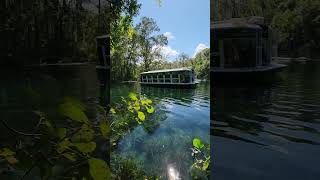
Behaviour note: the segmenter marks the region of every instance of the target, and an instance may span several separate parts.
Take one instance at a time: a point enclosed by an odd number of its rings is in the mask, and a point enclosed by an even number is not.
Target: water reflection
[[[240,175],[247,179],[264,178],[268,177],[271,179],[282,177],[289,177],[289,175],[294,174],[291,179],[298,179],[304,175],[309,174],[315,174],[319,175],[319,171],[314,171],[314,167],[320,159],[311,155],[317,149],[320,142],[320,85],[319,81],[320,73],[320,63],[314,62],[303,64],[290,63],[287,70],[282,73],[283,80],[267,86],[245,87],[213,87],[214,99],[212,116],[216,117],[212,123],[211,133],[214,137],[213,144],[215,148],[216,176],[223,177],[231,179]],[[271,166],[278,166],[284,169],[282,175],[277,174],[273,168],[268,168]],[[230,162],[225,158],[230,158],[239,163],[238,166]],[[232,152],[226,149],[230,149],[237,147],[237,151]],[[250,158],[244,155],[250,152]],[[259,172],[268,172],[268,176],[262,173]],[[273,159],[273,163],[269,162],[269,159]],[[259,158],[259,162],[253,161]],[[244,167],[249,168],[244,171]],[[298,170],[293,173],[292,170]],[[304,163],[308,159],[308,163]]]

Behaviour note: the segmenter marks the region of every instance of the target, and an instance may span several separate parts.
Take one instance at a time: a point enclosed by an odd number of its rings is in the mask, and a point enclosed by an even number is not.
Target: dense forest
[[[81,62],[86,61],[95,62],[97,58],[96,36],[110,34],[110,23],[114,27],[119,25],[123,20],[123,16],[129,19],[137,13],[138,5],[136,0],[49,0],[6,0],[0,2],[0,36],[1,40],[0,49],[1,64],[26,65],[44,63],[71,62]],[[121,36],[121,33],[116,36]]]
[[[257,0],[215,0],[212,5],[211,20],[220,20],[233,17],[264,16],[267,24],[268,24],[277,32],[278,36],[279,46],[281,56],[281,51],[288,51],[288,40],[292,39],[294,43],[292,49],[293,51],[292,56],[304,56],[316,58],[320,57],[319,51],[320,49],[320,1],[312,0],[263,0],[265,1]]]
[[[112,46],[111,50],[112,70],[112,80],[115,81],[137,80],[140,72],[152,70],[161,69],[185,67],[194,68],[197,78],[208,78],[210,57],[208,48],[195,55],[195,57],[191,58],[186,54],[182,52],[174,61],[169,61],[165,55],[161,53],[161,48],[168,44],[168,38],[162,34],[159,34],[160,29],[152,18],[146,17],[142,17],[141,20],[137,25],[133,25],[132,17],[122,16],[118,24],[111,26],[111,36]]]

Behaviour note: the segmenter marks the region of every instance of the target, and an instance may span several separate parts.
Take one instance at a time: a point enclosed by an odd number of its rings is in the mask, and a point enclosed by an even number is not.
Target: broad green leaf
[[[58,144],[57,152],[60,153],[61,153],[71,146],[73,144],[68,140],[70,139],[64,139],[63,141]]]
[[[64,100],[64,102],[68,102],[72,104],[72,105],[77,107],[78,108],[82,111],[85,111],[86,109],[85,105],[78,99],[73,97],[65,97]]]
[[[10,164],[14,164],[18,162],[18,161],[14,156],[16,153],[8,148],[2,148],[4,149],[0,150],[0,156],[3,156]]]
[[[139,120],[144,121],[145,119],[145,114],[143,112],[139,111],[138,112],[138,116]]]
[[[67,129],[65,128],[58,128],[58,135],[60,139],[61,139],[65,138],[67,133]]]
[[[105,180],[110,179],[110,170],[106,162],[100,159],[94,158],[88,159],[89,169],[90,174],[94,180]]]
[[[148,113],[153,113],[154,111],[154,107],[152,106],[145,106],[147,110]]]
[[[200,149],[204,147],[204,145],[201,141],[200,139],[196,138],[194,138],[193,141],[193,146],[197,148],[198,149]]]
[[[69,160],[73,162],[76,161],[76,157],[75,157],[74,153],[63,153],[62,155]]]
[[[59,106],[59,109],[62,114],[63,115],[75,121],[79,122],[83,122],[88,124],[89,122],[89,121],[85,113],[84,112],[83,107],[74,104],[70,102],[65,102]]]
[[[103,120],[104,121],[100,121],[100,125],[99,123],[100,129],[102,136],[106,138],[109,132],[110,132],[110,128],[107,124],[107,121]]]
[[[152,103],[153,102],[149,99],[144,99],[140,101],[142,105],[151,105]]]
[[[138,99],[136,95],[136,94],[131,92],[130,94],[129,92],[129,98],[134,101],[137,101]]]
[[[140,105],[138,101],[137,100],[134,104],[134,109],[137,111],[141,110],[140,109]]]
[[[94,137],[94,131],[89,125],[85,124],[83,124],[81,128],[72,138],[73,142],[87,142],[92,141],[92,140]]]
[[[6,156],[5,158],[10,164],[14,164],[18,162],[18,160],[13,156]]]
[[[12,156],[16,154],[16,153],[11,150],[8,148],[2,148],[4,149],[0,150],[0,156],[4,156],[4,157],[8,156]]]
[[[94,142],[91,142],[87,143],[73,143],[73,144],[77,149],[83,153],[88,153],[93,152],[96,148],[96,143]]]

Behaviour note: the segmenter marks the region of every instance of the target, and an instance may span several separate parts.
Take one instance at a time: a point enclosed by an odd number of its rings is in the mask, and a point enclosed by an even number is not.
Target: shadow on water
[[[127,158],[136,159],[136,162],[141,162],[143,168],[149,173],[165,179],[167,179],[169,169],[176,171],[182,179],[191,179],[189,170],[193,162],[191,154],[192,140],[194,137],[198,137],[209,143],[209,114],[210,104],[209,83],[200,84],[196,89],[185,89],[163,88],[141,86],[136,84],[122,84],[111,88],[113,102],[120,100],[119,96],[127,96],[128,92],[137,92],[153,100],[155,107],[155,113],[140,126],[134,129],[121,140],[115,153],[111,154],[114,156],[120,155]]]
[[[211,122],[212,126],[211,133],[213,135],[214,159],[216,175],[217,179],[232,179],[240,175],[246,179],[254,179],[258,178],[267,179],[316,179],[320,174],[316,167],[320,159],[311,155],[320,149],[320,85],[319,81],[320,73],[320,63],[314,62],[303,64],[291,63],[282,75],[283,81],[264,86],[236,87],[213,87],[214,99],[212,117],[217,117]],[[282,169],[281,175],[276,171],[276,167]],[[237,151],[231,151],[231,149],[236,147]]]

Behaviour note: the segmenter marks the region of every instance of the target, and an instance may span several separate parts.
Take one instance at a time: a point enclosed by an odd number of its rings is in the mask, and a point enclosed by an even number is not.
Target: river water
[[[213,97],[214,101],[212,105],[213,114],[211,143],[213,147],[213,172],[212,179],[224,180],[235,179],[244,179],[249,180],[254,179],[267,180],[271,179],[310,180],[317,180],[320,176],[320,167],[319,169],[320,155],[320,62],[309,62],[305,63],[290,63],[286,69],[281,75],[282,80],[271,85],[251,87],[213,87]]]
[[[190,179],[189,169],[193,163],[193,159],[191,155],[192,141],[195,137],[199,138],[208,143],[210,142],[210,120],[209,116],[210,108],[210,83],[203,83],[198,85],[196,89],[183,89],[163,88],[149,87],[141,86],[137,84],[113,86],[111,90],[111,102],[118,102],[121,96],[127,96],[129,92],[135,92],[140,93],[153,100],[156,109],[154,115],[155,117],[160,118],[159,125],[150,131],[142,125],[135,128],[132,132],[128,134],[119,142],[118,149],[111,155],[120,155],[129,159],[135,158],[137,162],[141,162],[142,167],[145,171],[162,179],[168,179],[169,171],[174,171],[178,178],[176,179]]]

